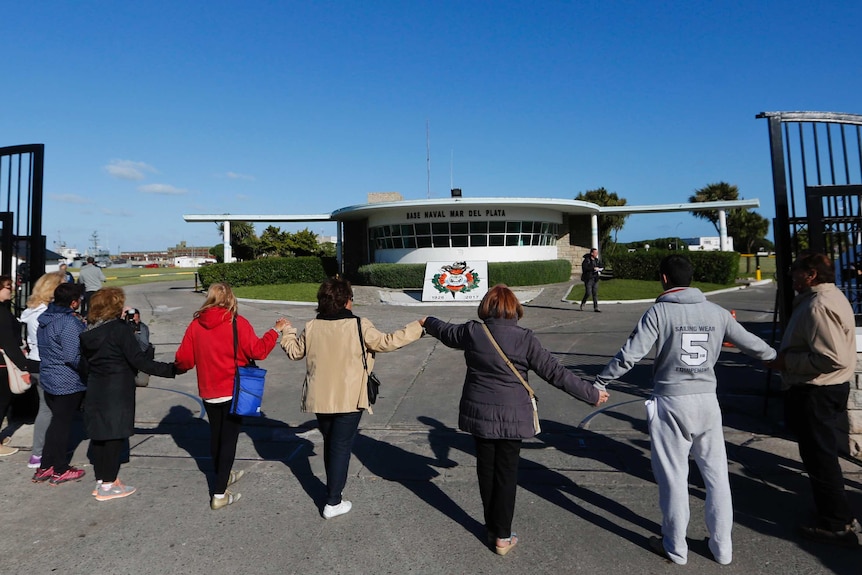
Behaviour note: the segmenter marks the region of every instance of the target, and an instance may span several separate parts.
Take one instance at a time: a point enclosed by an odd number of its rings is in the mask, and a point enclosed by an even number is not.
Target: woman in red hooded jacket
[[[240,416],[229,414],[234,386],[235,364],[247,365],[250,360],[264,360],[274,347],[281,331],[289,323],[281,317],[262,337],[258,338],[251,324],[237,313],[237,301],[229,285],[225,283],[214,283],[209,287],[206,299],[202,307],[194,313],[194,318],[189,326],[177,351],[175,361],[178,371],[186,371],[196,366],[199,393],[204,402],[211,431],[210,449],[216,477],[210,507],[216,511],[239,500],[240,494],[227,491],[227,487],[238,480],[245,472],[232,470],[242,420]],[[237,347],[235,360],[233,326],[235,319],[237,332]]]

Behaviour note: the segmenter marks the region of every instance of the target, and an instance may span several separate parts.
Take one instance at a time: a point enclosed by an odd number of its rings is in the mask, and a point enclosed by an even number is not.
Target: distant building
[[[733,237],[727,236],[723,250],[722,248],[720,238],[716,236],[717,237],[707,237],[685,238],[681,240],[688,246],[688,250],[693,251],[734,251]]]

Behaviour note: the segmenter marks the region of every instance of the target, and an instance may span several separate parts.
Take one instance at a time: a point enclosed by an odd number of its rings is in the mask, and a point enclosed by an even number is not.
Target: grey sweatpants
[[[664,549],[676,564],[686,564],[688,549],[685,538],[690,515],[688,483],[689,469],[689,455],[693,456],[706,486],[705,522],[710,535],[709,547],[716,561],[726,565],[732,561],[731,531],[733,522],[733,511],[720,407],[715,393],[674,396],[654,396],[646,402],[648,424],[651,441],[651,459],[653,471],[659,487],[659,502],[663,518],[662,529]]]

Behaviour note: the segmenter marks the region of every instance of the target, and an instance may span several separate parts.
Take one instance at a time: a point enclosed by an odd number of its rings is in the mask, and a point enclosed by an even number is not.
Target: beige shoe
[[[5,445],[0,445],[0,457],[12,455],[18,452],[19,450],[20,449],[16,448],[9,447]]]
[[[228,486],[229,486],[235,483],[244,476],[246,472],[243,470],[236,471],[232,470],[229,477]]]
[[[234,494],[228,491],[225,492],[225,497],[221,498],[216,498],[214,495],[211,500],[211,510],[217,510],[223,508],[236,502],[241,498],[241,494],[239,493]]]

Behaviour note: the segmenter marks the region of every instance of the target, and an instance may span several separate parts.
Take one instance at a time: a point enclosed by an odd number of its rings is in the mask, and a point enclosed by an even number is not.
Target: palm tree
[[[739,191],[737,186],[721,181],[723,182],[713,183],[695,191],[693,195],[689,197],[689,202],[694,203],[718,201],[731,201],[739,199]],[[697,218],[710,221],[715,228],[716,233],[720,233],[719,224],[719,214],[718,210],[708,210],[704,211],[696,211],[691,213]]]

